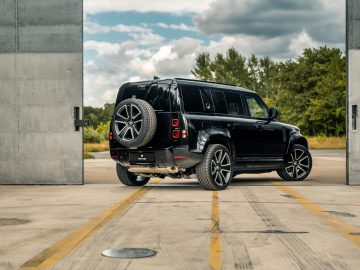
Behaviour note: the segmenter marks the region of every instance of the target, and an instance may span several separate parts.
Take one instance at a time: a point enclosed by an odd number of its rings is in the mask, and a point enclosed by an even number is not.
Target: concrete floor
[[[159,183],[153,184],[136,198],[131,195],[143,189],[121,186],[116,178],[113,162],[109,159],[89,160],[85,162],[86,186],[0,186],[0,269],[16,269],[28,261],[24,269],[195,269],[360,269],[360,204],[359,197],[360,187],[345,186],[345,158],[340,155],[314,155],[314,171],[307,182],[281,182],[276,174],[250,175],[240,175],[225,192],[211,192],[202,190],[194,180],[163,180]],[[135,247],[155,249],[158,253],[155,257],[129,260],[112,259],[101,256],[101,252],[107,248]],[[89,233],[89,226],[84,226],[89,220],[97,222],[102,213],[112,216]],[[39,253],[44,257],[36,260],[30,260]],[[124,206],[123,198],[129,201]],[[88,234],[78,233],[87,230]],[[118,205],[115,211],[112,205]]]

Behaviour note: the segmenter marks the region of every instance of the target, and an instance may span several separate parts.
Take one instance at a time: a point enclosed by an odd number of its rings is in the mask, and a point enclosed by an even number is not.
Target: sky
[[[294,58],[301,54],[304,48],[325,46],[345,49],[345,0],[195,0],[100,0],[84,0],[84,106],[102,107],[106,103],[114,103],[119,87],[125,82],[151,79],[155,76],[162,78],[182,77],[193,78],[191,71],[194,66],[196,56],[202,52],[208,52],[212,57],[217,53],[224,53],[233,46],[243,55],[269,56],[278,61]]]

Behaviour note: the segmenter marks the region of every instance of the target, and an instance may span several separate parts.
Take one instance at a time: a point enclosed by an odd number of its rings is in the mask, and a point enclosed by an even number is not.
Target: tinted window
[[[178,91],[178,87],[176,83],[173,83],[170,88],[170,96],[171,110],[172,112],[176,112],[180,111],[180,103]]]
[[[250,95],[246,95],[245,98],[249,109],[250,115],[251,117],[258,118],[268,118],[268,111],[267,109],[261,100],[256,96]]]
[[[204,109],[202,103],[202,98],[200,92],[200,88],[196,86],[190,85],[181,85],[182,98],[185,112],[200,113],[204,112]]]
[[[240,94],[238,93],[225,92],[225,97],[227,102],[228,110],[228,114],[231,115],[238,115],[242,116],[246,113],[244,113],[244,109]]]
[[[214,107],[211,95],[211,91],[207,89],[201,89],[200,93],[201,93],[203,104],[203,108],[204,112],[211,113],[215,112],[214,111]]]
[[[224,92],[216,91],[212,91],[212,95],[214,103],[215,108],[215,112],[218,113],[223,114],[227,114],[227,107],[224,94],[222,93]]]
[[[152,105],[155,110],[166,111],[170,111],[169,89],[170,85],[166,83],[158,83],[160,84],[143,85],[131,84],[125,87],[122,99],[123,100],[134,97],[145,100]]]

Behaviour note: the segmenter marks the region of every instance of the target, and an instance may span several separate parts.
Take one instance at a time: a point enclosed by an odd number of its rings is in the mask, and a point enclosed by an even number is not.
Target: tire
[[[121,183],[127,186],[143,186],[147,184],[151,178],[147,177],[138,176],[130,172],[128,172],[126,168],[121,165],[122,164],[117,163],[116,166],[117,175]]]
[[[231,181],[232,177],[232,162],[231,155],[228,149],[224,146],[220,144],[212,144],[208,146],[208,147],[204,155],[203,159],[196,167],[196,172],[198,179],[199,183],[204,189],[209,190],[223,190],[227,188]]]
[[[112,119],[111,126],[113,133],[114,138],[122,145],[128,148],[142,147],[151,141],[155,133],[157,125],[157,120],[155,112],[151,105],[147,102],[143,100],[139,99],[130,98],[123,101],[118,104],[116,108]]]
[[[307,148],[299,144],[295,144],[292,151],[290,155],[286,161],[287,165],[284,169],[277,170],[278,175],[284,180],[289,181],[301,181],[307,178],[311,171],[312,167],[312,158],[310,153]]]

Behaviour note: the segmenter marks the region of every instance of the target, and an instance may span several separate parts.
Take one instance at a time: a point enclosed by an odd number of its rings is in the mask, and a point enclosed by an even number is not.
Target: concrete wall
[[[82,29],[82,0],[0,0],[0,183],[5,184],[83,184],[83,174],[82,131],[75,133],[74,124],[73,107],[82,107],[83,98]]]
[[[360,123],[359,119],[360,113],[360,0],[347,0],[347,39],[348,73],[348,85],[347,120],[348,139],[347,160],[347,184],[354,185],[360,185]],[[353,105],[357,105],[358,112],[353,120]],[[357,128],[352,124],[354,119]]]

